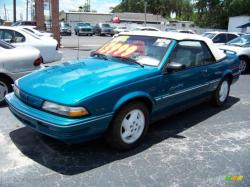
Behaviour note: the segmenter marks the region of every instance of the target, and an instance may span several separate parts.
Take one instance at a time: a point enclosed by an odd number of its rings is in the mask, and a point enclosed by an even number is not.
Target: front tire
[[[212,100],[214,105],[219,107],[224,105],[226,102],[228,98],[230,90],[230,82],[228,78],[227,77],[222,80],[214,93]]]
[[[128,150],[137,146],[143,139],[147,131],[149,124],[149,113],[148,109],[145,104],[144,104],[140,102],[132,102],[128,104],[121,108],[115,116],[108,130],[107,134],[106,139],[109,145],[117,149],[122,150]]]
[[[0,106],[4,105],[5,103],[5,96],[12,91],[12,87],[11,84],[12,82],[7,78],[3,76],[0,76]]]
[[[249,62],[247,58],[245,57],[240,57],[240,70],[242,74],[243,74],[247,73],[248,69],[248,62]]]

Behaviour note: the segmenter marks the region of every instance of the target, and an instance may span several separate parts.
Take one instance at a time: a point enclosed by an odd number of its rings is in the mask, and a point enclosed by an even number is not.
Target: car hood
[[[77,105],[81,101],[87,98],[106,91],[106,90],[115,88],[127,84],[132,81],[141,80],[145,77],[153,75],[157,72],[157,68],[148,66],[143,68],[135,64],[128,64],[120,62],[108,60],[103,60],[95,58],[90,58],[79,61],[75,61],[63,63],[63,64],[44,69],[40,71],[33,73],[18,80],[15,84],[23,91],[39,98],[57,103],[69,105]]]
[[[226,50],[233,51],[237,53],[238,54],[245,49],[241,48],[243,47],[237,46],[233,46],[225,45],[221,45],[217,47],[221,48],[219,49]]]

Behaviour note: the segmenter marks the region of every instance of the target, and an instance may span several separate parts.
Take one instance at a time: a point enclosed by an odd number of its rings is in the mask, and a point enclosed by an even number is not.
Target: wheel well
[[[0,78],[4,78],[8,80],[12,85],[14,82],[8,75],[1,73],[0,74]]]
[[[129,103],[134,102],[140,102],[144,103],[147,107],[150,114],[152,111],[153,105],[151,101],[151,100],[146,97],[137,97],[132,99],[131,99],[122,104],[116,111],[116,112],[120,110],[121,108]]]
[[[233,75],[231,74],[227,74],[227,76],[226,74],[224,78],[228,78],[230,82],[231,85],[233,80]]]
[[[240,55],[239,58],[243,58],[247,59],[248,64],[250,62],[250,58],[246,55]]]

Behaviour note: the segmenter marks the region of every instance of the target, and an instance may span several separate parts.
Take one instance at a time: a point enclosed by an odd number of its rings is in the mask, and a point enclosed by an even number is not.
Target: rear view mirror
[[[182,70],[186,68],[186,66],[182,64],[174,62],[171,62],[167,64],[166,68],[167,72],[170,72]]]

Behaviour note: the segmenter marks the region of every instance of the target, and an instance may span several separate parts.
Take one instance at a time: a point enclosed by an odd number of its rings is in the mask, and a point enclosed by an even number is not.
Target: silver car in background
[[[12,85],[16,79],[17,79],[23,76],[41,68],[42,59],[39,50],[32,47],[15,47],[7,43],[0,40],[0,105],[4,104],[4,99],[5,95],[12,91]]]
[[[240,60],[240,66],[242,74],[249,72],[250,68],[250,34],[246,34],[248,35],[243,35],[239,37],[228,42],[224,45],[219,46],[220,49],[225,50],[232,51],[236,53],[239,56]]]

